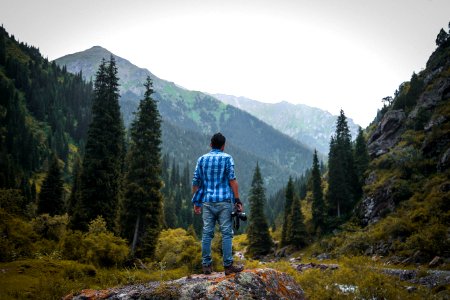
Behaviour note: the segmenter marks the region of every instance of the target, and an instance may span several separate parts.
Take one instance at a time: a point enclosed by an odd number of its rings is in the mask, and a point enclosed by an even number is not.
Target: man
[[[233,159],[230,155],[223,152],[224,150],[226,138],[220,133],[215,133],[211,139],[211,151],[198,159],[193,178],[192,185],[194,209],[195,214],[200,214],[203,208],[202,259],[202,268],[204,274],[211,274],[212,270],[211,243],[214,236],[214,231],[216,220],[219,224],[222,238],[223,263],[226,275],[243,271],[243,267],[233,265],[232,246],[232,241],[233,235],[231,214],[235,205],[237,210],[243,211],[243,206],[239,198],[238,183],[235,176]]]

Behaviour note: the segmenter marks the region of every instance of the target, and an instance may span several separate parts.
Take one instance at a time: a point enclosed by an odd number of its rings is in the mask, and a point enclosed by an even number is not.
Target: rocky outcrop
[[[396,144],[402,132],[403,132],[402,127],[403,122],[406,116],[404,110],[389,110],[383,117],[379,125],[373,134],[369,137],[368,144],[368,149],[370,157],[377,157],[383,154],[388,152],[390,148]]]
[[[145,284],[141,284],[103,290],[84,290],[79,293],[66,296],[64,300],[111,299],[304,299],[304,293],[300,286],[294,281],[292,277],[284,273],[271,269],[264,269],[246,270],[240,273],[226,276],[222,273],[213,273],[210,275],[193,275],[176,280],[161,282],[150,282]]]
[[[420,110],[431,110],[436,107],[439,102],[444,100],[450,97],[450,78],[440,77],[436,81],[433,85],[433,87],[425,91],[418,99],[417,104],[408,117],[412,119],[416,118]]]
[[[363,225],[372,224],[378,222],[381,218],[385,216],[387,212],[391,212],[395,209],[395,205],[393,189],[393,183],[395,178],[390,178],[392,179],[386,181],[383,185],[376,189],[376,191],[369,195],[365,195],[356,210]],[[375,174],[371,174],[372,177],[376,176]]]
[[[421,274],[418,270],[412,270],[390,269],[380,269],[381,272],[387,275],[398,277],[400,280],[422,285],[431,288],[438,286],[445,286],[450,284],[450,271],[438,270],[430,270],[425,272],[425,274]]]

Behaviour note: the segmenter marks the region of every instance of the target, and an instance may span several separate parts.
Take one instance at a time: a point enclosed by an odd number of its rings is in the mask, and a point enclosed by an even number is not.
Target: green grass
[[[292,276],[301,286],[305,293],[307,299],[428,299],[432,297],[432,291],[424,287],[401,281],[397,278],[383,274],[376,270],[380,266],[366,257],[343,257],[337,260],[331,260],[321,263],[335,263],[339,264],[339,270],[327,270],[311,269],[301,272],[296,271],[287,261],[282,261],[271,263],[261,265],[258,261],[246,260],[246,268],[257,268],[266,267],[275,269],[286,273]],[[416,290],[413,293],[406,290],[407,286],[415,286]],[[307,263],[312,262],[311,260],[305,260],[301,263]],[[350,290],[345,291],[346,287]]]
[[[139,283],[149,281],[167,280],[179,278],[188,275],[187,268],[180,268],[169,270],[161,270],[154,266],[146,270],[137,269],[136,267],[119,269],[102,269],[72,261],[41,259],[29,259],[7,263],[0,263],[0,299],[57,299],[74,292],[84,289],[104,289],[110,287]]]

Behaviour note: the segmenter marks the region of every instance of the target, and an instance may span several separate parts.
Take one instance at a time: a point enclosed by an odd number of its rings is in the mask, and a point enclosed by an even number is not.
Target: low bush
[[[4,210],[0,208],[0,232],[2,233],[0,236],[0,261],[9,261],[26,257],[30,257],[34,255],[35,251],[35,247],[34,243],[38,240],[38,235],[33,230],[32,226],[27,222],[18,217],[11,215]]]
[[[187,231],[182,228],[163,230],[160,235],[156,248],[155,255],[155,260],[164,264],[166,269],[171,269],[183,266],[187,266],[190,271],[192,272],[201,270],[201,244],[193,236],[187,233]]]
[[[58,241],[64,237],[69,219],[67,214],[61,215],[50,216],[49,214],[42,214],[33,219],[31,223],[35,232],[43,238],[51,240]]]

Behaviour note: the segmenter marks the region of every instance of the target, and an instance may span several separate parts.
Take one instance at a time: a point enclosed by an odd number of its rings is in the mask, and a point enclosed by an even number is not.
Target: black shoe
[[[208,266],[202,266],[203,274],[208,275],[212,273],[212,266],[210,265]]]
[[[236,266],[232,264],[230,266],[226,266],[224,267],[225,273],[225,275],[233,274],[234,273],[238,273],[244,270],[244,267],[242,266]]]

